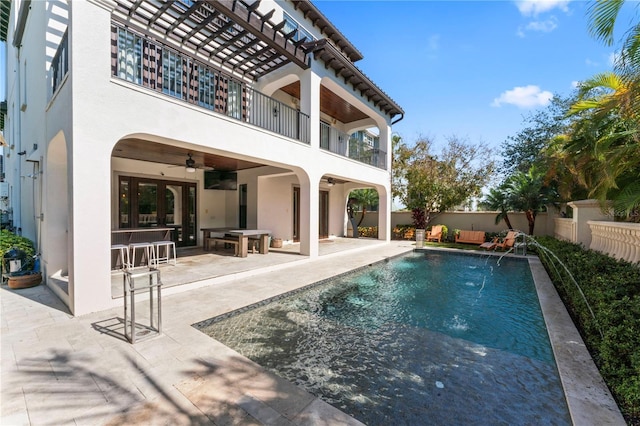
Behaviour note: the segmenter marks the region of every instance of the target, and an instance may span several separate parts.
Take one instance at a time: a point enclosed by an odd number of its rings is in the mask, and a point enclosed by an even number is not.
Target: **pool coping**
[[[584,342],[539,258],[527,255],[527,258],[534,281],[559,373],[572,420],[574,425],[626,425],[626,421],[594,362]]]

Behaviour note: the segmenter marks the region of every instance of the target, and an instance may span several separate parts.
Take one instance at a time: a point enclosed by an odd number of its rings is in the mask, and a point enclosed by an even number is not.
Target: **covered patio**
[[[261,273],[273,271],[289,266],[294,263],[303,263],[309,261],[308,257],[300,254],[300,243],[287,244],[281,248],[270,248],[267,255],[250,253],[247,258],[234,256],[234,250],[221,248],[211,251],[205,251],[200,247],[184,248],[178,249],[176,266],[171,263],[159,265],[164,292],[172,293],[171,288],[186,285],[190,288],[196,288],[206,285],[229,282],[237,279],[250,277]],[[379,245],[385,245],[384,241],[366,238],[333,238],[320,240],[319,247],[320,257],[328,257],[332,255],[369,249]],[[119,271],[113,271],[111,277],[111,292],[112,298],[118,298],[123,296],[123,274]]]

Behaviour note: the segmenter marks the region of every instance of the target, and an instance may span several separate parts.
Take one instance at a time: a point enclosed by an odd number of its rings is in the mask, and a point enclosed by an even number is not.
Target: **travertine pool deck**
[[[123,309],[119,308],[73,318],[59,300],[45,285],[23,290],[11,290],[4,286],[0,289],[1,313],[1,378],[2,393],[0,425],[101,425],[138,424],[231,425],[235,424],[298,425],[354,425],[360,423],[305,391],[281,379],[192,327],[192,324],[338,274],[413,250],[412,242],[394,241],[349,251],[327,254],[313,261],[305,258],[266,272],[166,296],[162,298],[163,335],[131,345],[123,337]],[[584,347],[581,340],[537,259],[529,259],[539,292],[573,419],[576,425],[624,425],[624,421]]]

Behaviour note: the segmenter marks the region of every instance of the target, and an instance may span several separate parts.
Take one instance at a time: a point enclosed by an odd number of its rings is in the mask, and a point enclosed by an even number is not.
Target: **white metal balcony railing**
[[[639,224],[602,221],[587,221],[591,231],[591,240],[590,249],[604,253],[616,258],[623,259],[632,263],[636,263],[640,262],[640,228]]]
[[[114,24],[112,28],[112,75],[119,78],[181,100],[306,143],[310,144],[310,116],[260,92],[241,82],[212,68],[190,56],[176,52],[162,44]],[[328,125],[321,123],[320,133],[321,139],[320,146],[324,149],[367,164],[386,169],[386,152],[363,141],[351,137]]]

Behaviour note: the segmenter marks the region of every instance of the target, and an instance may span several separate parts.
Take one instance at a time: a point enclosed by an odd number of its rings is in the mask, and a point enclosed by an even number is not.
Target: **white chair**
[[[176,246],[174,241],[165,240],[161,241],[153,242],[155,251],[155,261],[157,266],[160,263],[170,263],[171,257],[171,252],[173,255],[173,265],[175,266],[177,262],[176,251]],[[161,256],[161,248],[165,249],[164,250],[164,255]]]
[[[116,268],[122,270],[126,270],[132,266],[130,261],[129,248],[126,244],[115,244],[111,246],[111,250],[118,250],[115,265],[118,266],[118,262],[120,264],[120,268]]]
[[[141,250],[142,252],[140,256],[140,265],[141,267],[144,259],[146,262],[146,266],[150,268],[154,266],[155,260],[155,247],[153,243],[149,242],[137,242],[131,243],[128,246],[131,252],[131,257],[130,262],[131,268],[135,268],[136,256],[136,251]]]

